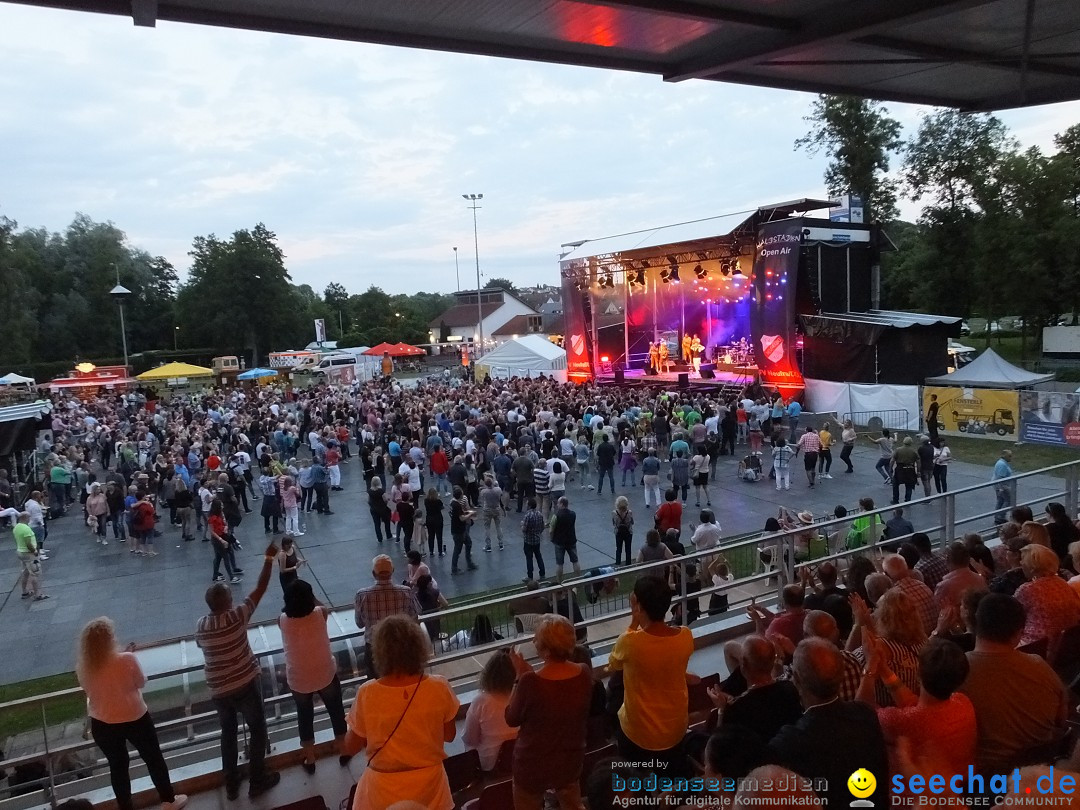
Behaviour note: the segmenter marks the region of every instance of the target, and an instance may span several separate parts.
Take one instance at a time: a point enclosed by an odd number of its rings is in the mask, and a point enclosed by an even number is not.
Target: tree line
[[[974,315],[993,321],[1004,315],[1021,317],[1025,334],[1041,338],[1041,328],[1080,311],[1080,125],[1075,125],[1054,137],[1054,150],[1047,153],[1036,147],[1024,149],[997,116],[938,109],[924,114],[910,137],[901,138],[901,126],[881,103],[856,98],[820,95],[806,118],[811,130],[796,142],[797,147],[828,154],[825,182],[830,193],[862,192],[870,219],[881,224],[898,249],[882,256],[882,299],[885,307],[966,317]],[[897,221],[897,201],[902,197],[925,204],[915,224]],[[893,161],[899,161],[898,171],[890,171]]]
[[[118,361],[122,354],[119,315],[110,291],[118,283],[132,292],[123,306],[130,354],[153,352],[165,357],[175,348],[182,352],[197,349],[205,354],[242,353],[263,363],[270,351],[302,347],[314,340],[314,319],[325,319],[329,339],[343,346],[374,345],[382,341],[428,342],[428,323],[452,303],[452,297],[434,293],[391,295],[374,285],[355,295],[338,282],[330,282],[322,292],[292,281],[275,234],[261,223],[222,239],[214,235],[196,236],[190,251],[192,262],[188,276],[182,283],[170,261],[131,245],[122,230],[110,222],[100,223],[80,213],[62,233],[39,228],[20,229],[14,220],[0,216],[0,323],[4,323],[4,340],[0,342],[0,374],[13,370],[48,378],[81,360]]]

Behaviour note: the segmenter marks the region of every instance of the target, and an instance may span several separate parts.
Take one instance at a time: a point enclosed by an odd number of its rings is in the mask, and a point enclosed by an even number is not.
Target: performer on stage
[[[662,373],[667,373],[669,370],[669,350],[666,340],[659,341],[659,359],[660,369]]]
[[[702,360],[702,354],[704,351],[704,346],[697,335],[693,335],[690,348],[692,356],[692,364],[694,372],[700,376],[700,368]]]
[[[649,347],[648,356],[649,367],[658,374],[660,370],[659,366],[661,364],[659,359],[660,355],[659,342],[655,343],[650,343]]]
[[[692,355],[691,352],[691,344],[692,342],[691,337],[688,333],[684,333],[681,343],[681,351],[682,361],[688,365],[690,364]]]

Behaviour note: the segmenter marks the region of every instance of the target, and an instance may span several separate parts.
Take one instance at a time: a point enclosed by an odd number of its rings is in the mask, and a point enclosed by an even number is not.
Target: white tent
[[[987,348],[984,352],[971,362],[953,372],[925,379],[927,385],[1014,390],[1053,380],[1055,375],[1033,373],[1007,362],[991,348]]]
[[[477,377],[491,376],[496,378],[523,377],[534,377],[543,374],[563,382],[567,381],[566,351],[541,336],[537,335],[527,335],[508,341],[478,360],[477,365]]]
[[[35,380],[32,378],[23,376],[13,372],[0,377],[0,385],[25,385],[30,386],[35,385]]]

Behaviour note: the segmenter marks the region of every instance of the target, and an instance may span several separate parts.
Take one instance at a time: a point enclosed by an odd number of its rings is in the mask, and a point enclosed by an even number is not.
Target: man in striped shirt
[[[265,760],[268,738],[260,685],[260,668],[248,641],[247,630],[250,620],[267,588],[278,550],[272,542],[265,551],[264,562],[256,587],[240,605],[234,605],[231,592],[225,583],[215,583],[207,589],[205,597],[210,613],[198,620],[195,641],[203,652],[206,682],[219,719],[222,734],[221,741],[222,767],[224,771],[227,797],[231,800],[238,798],[241,778],[237,765],[237,713],[243,715],[250,734],[249,798],[256,798],[275,786],[280,779],[280,773],[267,771]]]
[[[542,514],[546,517],[552,509],[552,505],[550,502],[550,474],[544,459],[538,459],[534,466],[532,479],[533,489],[537,503]]]

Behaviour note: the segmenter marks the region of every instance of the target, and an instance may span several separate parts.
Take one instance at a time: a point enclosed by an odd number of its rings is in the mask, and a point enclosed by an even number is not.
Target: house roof
[[[521,314],[513,317],[507,323],[493,331],[493,336],[512,335],[518,335],[531,333],[529,326],[529,321],[530,317],[538,317],[525,314]]]
[[[449,328],[477,325],[478,321],[477,306],[474,302],[470,304],[461,304],[453,306],[432,320],[427,326],[432,329],[440,328],[444,325]],[[480,307],[481,317],[485,319],[506,304],[500,302],[481,303]]]
[[[1080,99],[1080,4],[1073,0],[901,0],[854,3],[849,0],[599,0],[366,0],[357,3],[334,0],[172,0],[166,3],[113,0],[13,0],[33,5],[130,16],[137,26],[154,27],[159,20],[646,73],[674,82],[696,79],[986,111]]]

